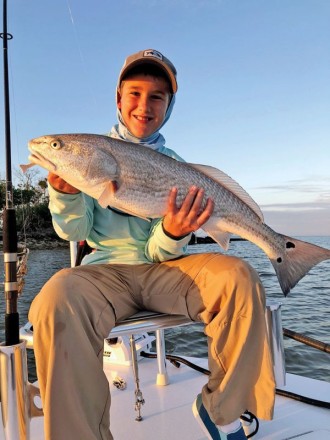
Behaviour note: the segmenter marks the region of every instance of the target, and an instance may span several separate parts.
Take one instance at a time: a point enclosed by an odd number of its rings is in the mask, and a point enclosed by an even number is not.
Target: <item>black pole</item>
[[[18,291],[16,265],[17,267],[17,238],[16,215],[13,202],[13,195],[11,157],[10,111],[9,96],[8,61],[8,40],[12,39],[12,35],[7,33],[7,1],[3,0],[3,33],[0,35],[3,40],[3,59],[4,81],[4,105],[5,127],[6,165],[6,205],[3,215],[3,245],[5,276],[5,297],[6,303],[5,326],[5,345],[14,345],[19,343],[19,315],[17,311],[17,305]]]
[[[330,344],[319,341],[315,339],[299,333],[293,331],[285,328],[283,328],[283,335],[297,341],[305,344],[312,347],[325,352],[330,353]]]

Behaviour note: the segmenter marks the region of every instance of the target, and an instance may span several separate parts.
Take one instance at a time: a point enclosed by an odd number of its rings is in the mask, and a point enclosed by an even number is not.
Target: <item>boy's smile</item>
[[[149,75],[140,74],[123,81],[120,88],[120,92],[117,105],[121,112],[124,122],[130,133],[139,138],[145,138],[153,134],[162,125],[170,100],[170,93],[168,84],[164,78],[156,78]]]

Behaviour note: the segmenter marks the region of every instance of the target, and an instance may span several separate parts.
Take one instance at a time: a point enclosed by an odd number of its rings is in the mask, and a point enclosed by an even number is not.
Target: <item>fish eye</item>
[[[51,148],[55,149],[56,150],[60,149],[62,146],[60,141],[56,139],[54,141],[53,139],[50,143]]]

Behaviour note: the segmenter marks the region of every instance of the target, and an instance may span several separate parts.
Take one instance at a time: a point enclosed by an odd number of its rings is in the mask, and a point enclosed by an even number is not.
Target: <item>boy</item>
[[[122,320],[142,309],[188,315],[192,320],[204,322],[209,344],[209,366],[211,373],[208,383],[193,404],[193,412],[210,439],[239,440],[246,438],[238,418],[247,409],[265,420],[272,417],[274,394],[274,380],[264,318],[265,297],[259,278],[251,267],[239,259],[218,254],[184,255],[192,232],[201,227],[212,215],[213,200],[204,201],[204,188],[191,187],[181,206],[176,203],[176,188],[172,188],[169,195],[167,214],[162,218],[149,222],[128,215],[112,208],[104,209],[93,199],[77,190],[54,174],[49,174],[50,207],[56,232],[64,239],[77,241],[86,239],[94,251],[85,257],[81,266],[60,271],[49,280],[32,303],[29,318],[34,328],[34,343],[38,376],[45,417],[45,440],[77,439],[82,440],[112,440],[109,418],[110,397],[108,383],[102,369],[103,341],[117,320]],[[120,73],[117,90],[117,114],[119,123],[111,129],[110,136],[145,145],[178,160],[182,160],[175,152],[166,148],[164,139],[159,130],[169,118],[173,107],[177,90],[176,71],[172,63],[159,52],[151,49],[128,56]]]

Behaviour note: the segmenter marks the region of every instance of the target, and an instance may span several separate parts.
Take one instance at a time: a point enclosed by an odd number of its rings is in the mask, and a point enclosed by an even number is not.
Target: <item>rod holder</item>
[[[282,303],[278,302],[267,301],[266,306],[266,310],[265,315],[266,319],[266,323],[269,339],[270,347],[272,352],[273,358],[273,365],[276,387],[285,386],[286,382],[286,376],[285,359],[284,350],[283,335],[282,326],[281,307]]]
[[[30,440],[30,420],[35,417],[44,415],[42,409],[37,407],[34,401],[35,396],[40,396],[39,389],[35,386],[28,382],[27,360],[26,349],[26,340],[19,343],[20,344],[9,346],[0,344],[0,393],[2,416],[3,426],[6,440]]]

